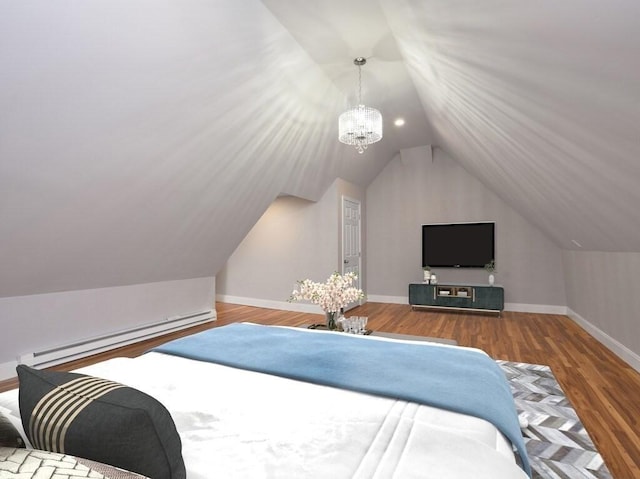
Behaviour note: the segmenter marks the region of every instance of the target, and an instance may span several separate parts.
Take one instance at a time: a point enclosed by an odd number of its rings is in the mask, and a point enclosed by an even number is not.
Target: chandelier
[[[367,149],[368,145],[380,141],[383,135],[383,126],[381,113],[376,109],[365,106],[362,102],[362,86],[361,67],[366,64],[366,59],[362,57],[358,57],[354,59],[354,63],[358,68],[358,105],[342,113],[339,118],[339,141],[345,144],[355,146],[356,150],[361,154]]]

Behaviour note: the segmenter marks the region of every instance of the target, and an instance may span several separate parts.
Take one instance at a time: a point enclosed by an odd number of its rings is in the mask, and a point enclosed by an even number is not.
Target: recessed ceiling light
[[[404,125],[405,124],[405,120],[402,118],[398,118],[394,121],[394,125],[398,127],[400,127]]]

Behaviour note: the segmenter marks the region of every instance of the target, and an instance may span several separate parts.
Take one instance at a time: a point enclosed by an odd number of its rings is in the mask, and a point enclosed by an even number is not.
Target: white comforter
[[[493,426],[483,420],[412,403],[347,391],[156,353],[148,353],[138,359],[118,358],[82,369],[77,372],[99,376],[135,387],[157,398],[169,409],[181,435],[188,479],[239,478],[349,478],[520,479],[528,477],[516,464],[509,444]],[[18,414],[16,390],[0,395],[0,404]]]

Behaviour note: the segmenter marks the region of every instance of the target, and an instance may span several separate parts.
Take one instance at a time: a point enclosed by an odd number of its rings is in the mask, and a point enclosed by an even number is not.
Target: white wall
[[[205,277],[192,279],[114,287],[14,297],[0,298],[0,380],[15,375],[16,360],[18,356],[94,338],[156,323],[161,323],[169,318],[214,309],[215,277]]]
[[[561,249],[539,230],[529,223],[495,194],[467,172],[441,149],[435,149],[432,157],[430,146],[401,151],[367,189],[367,273],[369,297],[390,301],[406,301],[409,282],[422,282],[421,255],[421,225],[427,223],[479,221],[496,221],[496,282],[504,286],[507,309],[559,313],[566,312]],[[448,281],[486,283],[488,274],[483,270],[434,269],[441,282]]]
[[[640,334],[638,334],[638,323],[640,319],[640,296],[637,289],[639,283],[637,277],[640,270],[640,253],[614,252],[586,252],[565,250],[563,254],[563,260],[567,292],[567,304],[570,310],[569,315],[597,338],[630,364],[640,371]]]
[[[310,308],[302,304],[290,304],[286,302],[297,280],[309,278],[315,281],[324,281],[332,272],[341,271],[341,221],[342,195],[364,202],[364,189],[337,178],[317,203],[290,196],[277,198],[234,252],[216,278],[217,298],[222,301],[268,307],[319,312],[314,306]]]

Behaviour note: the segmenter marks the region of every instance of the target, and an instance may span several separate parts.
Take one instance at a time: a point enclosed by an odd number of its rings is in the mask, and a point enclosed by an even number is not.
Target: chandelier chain
[[[362,80],[361,65],[358,65],[359,79],[359,88],[358,101],[358,105],[361,105],[362,103]]]

